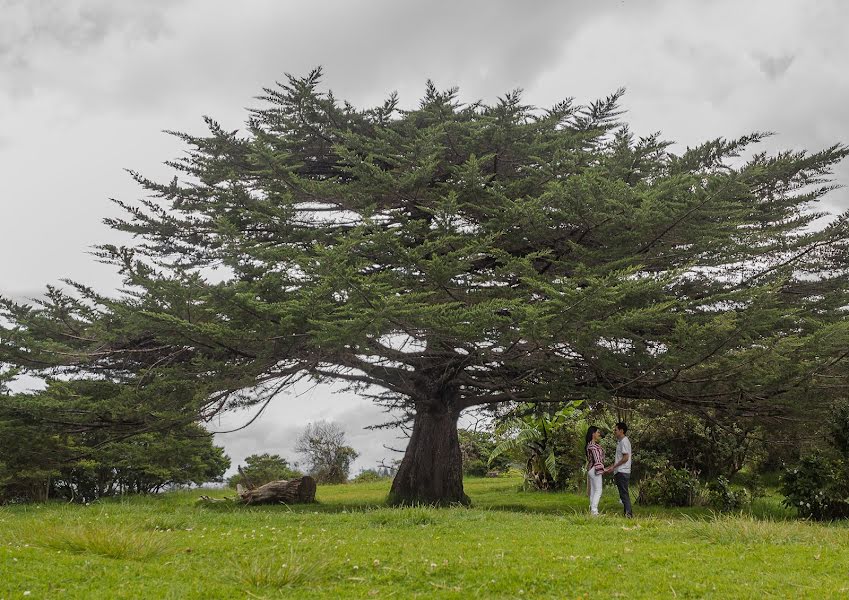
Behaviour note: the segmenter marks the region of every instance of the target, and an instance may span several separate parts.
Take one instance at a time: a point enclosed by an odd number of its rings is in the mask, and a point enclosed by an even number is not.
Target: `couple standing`
[[[598,516],[598,506],[602,491],[602,480],[603,474],[613,473],[615,482],[617,486],[626,517],[632,517],[632,510],[630,496],[628,487],[631,470],[632,457],[631,444],[626,434],[628,429],[627,425],[621,421],[616,424],[614,431],[617,438],[616,454],[614,463],[608,467],[604,467],[604,452],[598,442],[603,435],[597,426],[589,426],[586,435],[586,442],[588,494],[590,499],[590,511],[593,516]]]

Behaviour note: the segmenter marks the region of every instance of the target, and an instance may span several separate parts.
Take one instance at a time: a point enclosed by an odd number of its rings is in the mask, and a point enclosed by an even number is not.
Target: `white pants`
[[[589,486],[590,508],[591,515],[598,515],[598,506],[602,493],[602,474],[595,474],[594,468],[591,467],[587,473],[587,477]]]

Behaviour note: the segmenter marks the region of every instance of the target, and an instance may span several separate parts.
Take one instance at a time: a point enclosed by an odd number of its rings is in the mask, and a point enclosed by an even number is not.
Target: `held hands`
[[[604,469],[603,474],[609,474],[613,472],[613,468],[612,466]]]

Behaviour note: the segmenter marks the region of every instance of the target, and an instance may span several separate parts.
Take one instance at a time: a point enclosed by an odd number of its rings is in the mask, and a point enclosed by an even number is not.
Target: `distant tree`
[[[366,483],[380,481],[392,477],[389,473],[384,470],[378,469],[363,469],[351,480],[355,483]]]
[[[491,470],[498,471],[506,471],[509,467],[509,458],[503,454],[494,458],[491,463],[489,459],[497,444],[497,440],[493,432],[486,430],[472,430],[460,428],[458,432],[458,436],[463,464],[463,471],[465,475],[482,476]]]
[[[125,280],[121,297],[106,297],[80,284],[70,293],[53,290],[36,307],[0,301],[0,360],[41,374],[59,369],[79,377],[120,381],[160,409],[137,416],[143,421],[210,417],[220,411],[268,401],[299,378],[344,382],[401,411],[413,429],[390,495],[392,502],[465,502],[457,422],[465,409],[514,402],[546,403],[576,400],[596,404],[622,398],[765,419],[814,414],[849,384],[847,306],[849,302],[849,214],[829,216],[823,210],[833,168],[849,151],[839,144],[814,152],[755,153],[749,150],[767,136],[759,132],[734,139],[717,138],[676,153],[659,134],[637,137],[621,119],[621,91],[584,106],[567,99],[547,108],[532,107],[514,91],[491,103],[461,104],[457,90],[440,91],[430,82],[419,105],[404,111],[393,94],[380,106],[360,110],[322,90],[318,70],[266,90],[241,133],[209,120],[206,135],[177,134],[188,146],[171,180],[159,182],[135,174],[145,196],[108,224],[135,240],[128,247],[101,246],[98,257],[117,266]]]
[[[344,430],[338,425],[332,422],[320,421],[307,426],[297,440],[295,448],[307,461],[309,473],[320,483],[343,483],[348,480],[351,464],[360,454],[346,444]]]
[[[288,460],[276,454],[263,453],[251,455],[245,458],[245,466],[241,468],[241,472],[233,475],[228,479],[228,484],[234,488],[237,484],[259,486],[271,481],[288,480],[301,477],[302,473],[289,464]]]
[[[146,493],[157,492],[170,485],[200,484],[211,481],[220,481],[230,462],[223,448],[212,445],[212,435],[196,423],[175,424],[164,430],[138,433],[126,432],[117,436],[97,424],[92,416],[97,414],[105,423],[126,410],[122,403],[121,386],[105,382],[82,381],[76,382],[52,381],[44,392],[0,396],[0,500],[42,500],[52,497],[83,501],[121,493]],[[86,414],[90,426],[81,426],[72,420]]]

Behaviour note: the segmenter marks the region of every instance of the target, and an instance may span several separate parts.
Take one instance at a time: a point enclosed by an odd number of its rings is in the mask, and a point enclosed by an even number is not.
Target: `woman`
[[[602,436],[601,432],[597,426],[590,426],[587,431],[585,447],[587,459],[587,470],[588,492],[590,500],[590,511],[593,516],[598,516],[598,506],[602,491],[602,476],[604,469],[604,452],[598,442]]]

